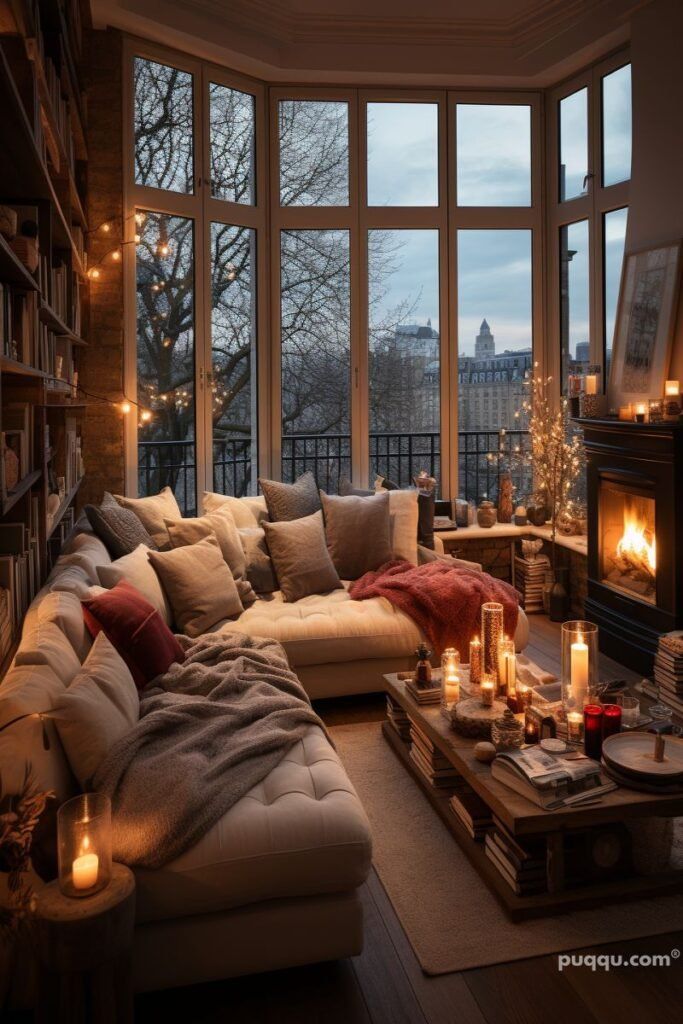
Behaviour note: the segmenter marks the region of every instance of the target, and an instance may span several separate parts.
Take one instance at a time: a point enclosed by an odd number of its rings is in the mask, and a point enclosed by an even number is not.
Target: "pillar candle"
[[[96,884],[98,878],[99,860],[98,856],[93,853],[85,853],[75,859],[72,865],[72,876],[74,889],[82,891],[91,888]]]
[[[483,706],[490,707],[493,705],[495,685],[495,680],[492,674],[483,674],[481,681],[481,702]]]
[[[631,421],[633,418],[633,411],[632,404],[628,403],[619,407],[618,417],[620,421]]]
[[[589,705],[584,706],[584,742],[585,752],[587,756],[596,760],[600,760],[602,749],[602,730],[603,708],[599,705]]]
[[[593,374],[585,376],[585,394],[590,395],[597,395],[597,376]]]
[[[665,383],[665,396],[670,397],[674,397],[678,398],[680,391],[680,382],[677,380],[667,380]]]
[[[602,728],[603,740],[608,737],[621,731],[622,715],[622,710],[619,705],[611,704],[603,705],[603,719]]]
[[[588,692],[589,680],[589,652],[588,645],[583,641],[583,637],[579,634],[579,639],[570,645],[570,679],[572,694],[577,708],[583,707]]]

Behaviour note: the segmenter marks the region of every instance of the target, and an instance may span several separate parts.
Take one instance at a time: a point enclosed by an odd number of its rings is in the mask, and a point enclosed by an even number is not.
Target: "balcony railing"
[[[438,479],[440,474],[440,434],[430,432],[403,433],[382,432],[370,434],[370,477],[380,475],[403,487],[410,486],[414,475],[424,468]],[[337,490],[339,477],[351,477],[351,440],[348,434],[300,435],[282,437],[282,479],[290,483],[304,472],[311,471],[322,489],[333,493]],[[196,509],[195,475],[194,470],[195,446],[194,441],[139,442],[139,494],[154,494],[167,485],[173,489],[181,507],[189,513]],[[459,496],[478,502],[484,495],[495,500],[499,470],[498,462],[489,458],[499,452],[500,434],[497,430],[483,431],[468,430],[459,432],[458,456],[459,468]],[[252,448],[250,439],[214,440],[213,451],[213,488],[220,493],[242,496],[249,492],[252,476]],[[520,494],[531,490],[531,476],[528,466],[513,469],[513,480]],[[507,431],[508,442],[524,451],[528,449],[529,435],[526,430]]]

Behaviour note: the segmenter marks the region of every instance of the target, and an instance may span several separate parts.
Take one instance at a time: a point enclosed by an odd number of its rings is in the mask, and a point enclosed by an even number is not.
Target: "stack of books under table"
[[[483,841],[493,824],[493,820],[490,808],[486,804],[471,788],[467,787],[459,791],[450,798],[450,804],[451,808],[472,838],[477,841]]]
[[[411,737],[410,732],[410,720],[407,713],[400,704],[387,694],[387,717],[389,722],[404,742],[409,742]]]
[[[435,746],[431,740],[415,723],[410,721],[410,738],[411,742],[410,757],[416,767],[430,785],[438,789],[451,791],[461,788],[466,785],[462,776],[450,763],[443,753]]]
[[[504,827],[494,819],[494,826],[485,836],[485,852],[490,861],[513,891],[518,895],[527,895],[542,892],[547,888],[546,857],[543,840],[526,840],[523,845],[511,836]]]
[[[520,601],[526,613],[543,612],[543,588],[545,575],[549,568],[549,559],[542,554],[533,559],[528,559],[521,556],[515,556],[515,585],[520,597]]]
[[[654,663],[654,675],[660,698],[663,703],[670,705],[679,716],[683,715],[683,631],[674,631],[660,637]]]

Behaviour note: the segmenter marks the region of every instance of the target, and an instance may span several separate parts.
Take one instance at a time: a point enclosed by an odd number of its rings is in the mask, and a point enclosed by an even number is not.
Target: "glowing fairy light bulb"
[[[114,250],[111,254],[112,261],[117,262],[119,262],[121,258],[121,254],[120,250]]]
[[[131,410],[131,405],[128,401],[124,401],[119,404],[119,408],[121,412],[125,415],[129,414]]]
[[[95,267],[88,270],[88,277],[92,280],[97,280],[100,276],[100,272],[98,268]]]
[[[141,411],[140,418],[142,423],[148,423],[152,418],[152,412],[146,408]]]

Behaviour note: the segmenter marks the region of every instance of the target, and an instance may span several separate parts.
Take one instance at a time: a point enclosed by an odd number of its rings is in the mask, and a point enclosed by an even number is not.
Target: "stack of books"
[[[441,697],[441,688],[440,681],[438,681],[428,688],[419,688],[411,678],[406,683],[406,689],[410,696],[420,705],[440,703]]]
[[[543,840],[526,840],[523,845],[511,836],[500,822],[494,819],[494,826],[485,836],[485,853],[504,880],[517,895],[529,895],[543,892],[547,889],[546,872],[546,853]]]
[[[449,801],[451,808],[472,838],[476,841],[484,841],[488,831],[493,825],[493,819],[490,809],[486,804],[474,791],[467,787],[452,796]]]
[[[663,703],[670,705],[679,716],[683,715],[683,631],[679,630],[664,635],[659,638],[658,647],[654,663],[654,671],[655,683]]]
[[[491,776],[544,809],[555,809],[571,798],[572,804],[581,801],[590,802],[601,798],[603,794],[616,788],[615,784],[602,778],[599,763],[585,756],[553,754],[535,746],[519,750],[507,751],[498,754],[491,766]]]
[[[452,790],[460,789],[466,785],[461,775],[451,764],[445,756],[433,743],[430,739],[415,723],[410,721],[410,735],[411,743],[410,756],[413,762],[427,782],[432,786],[441,790]]]
[[[406,712],[400,704],[394,700],[391,696],[387,695],[387,717],[389,722],[404,742],[410,742],[410,720]]]
[[[543,612],[543,587],[545,575],[549,568],[549,558],[544,555],[540,555],[533,559],[528,559],[521,556],[515,556],[515,585],[520,597],[520,601],[526,613]]]

